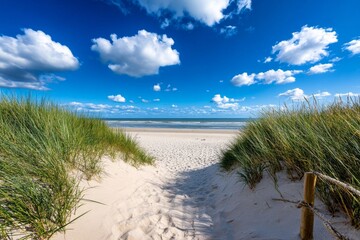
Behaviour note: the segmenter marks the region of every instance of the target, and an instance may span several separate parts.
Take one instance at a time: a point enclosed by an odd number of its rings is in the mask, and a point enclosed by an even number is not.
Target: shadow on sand
[[[183,229],[196,239],[213,239],[213,222],[211,217],[211,213],[214,212],[215,205],[214,192],[217,187],[213,180],[219,172],[219,164],[214,164],[204,168],[193,170],[185,171],[177,174],[177,176],[174,180],[163,186],[163,190],[169,193],[169,198],[172,199],[174,206],[175,204],[177,209],[181,203],[183,209],[183,213],[178,213],[174,212],[172,217],[181,220],[184,224],[185,229]]]

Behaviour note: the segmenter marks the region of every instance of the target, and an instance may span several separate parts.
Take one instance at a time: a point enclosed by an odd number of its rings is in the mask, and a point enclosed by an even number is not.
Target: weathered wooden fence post
[[[306,240],[313,239],[314,214],[312,210],[305,206],[302,207],[301,215],[300,232],[300,236],[302,240]],[[315,189],[317,176],[311,172],[307,172],[306,174],[305,172],[304,193],[304,202],[313,208],[314,204],[315,194]]]

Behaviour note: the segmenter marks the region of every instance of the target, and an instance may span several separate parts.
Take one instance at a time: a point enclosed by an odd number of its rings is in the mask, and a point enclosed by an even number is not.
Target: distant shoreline
[[[171,133],[197,133],[226,134],[235,134],[240,132],[240,130],[228,129],[193,129],[175,128],[119,128],[129,133],[145,132],[149,132],[154,133],[154,132]]]
[[[210,131],[216,130],[215,132],[224,130],[227,131],[237,131],[244,128],[251,120],[247,119],[189,119],[182,119],[178,118],[170,119],[147,119],[102,119],[108,126],[113,128],[144,129],[178,129],[183,132],[184,130],[192,132],[195,130]]]

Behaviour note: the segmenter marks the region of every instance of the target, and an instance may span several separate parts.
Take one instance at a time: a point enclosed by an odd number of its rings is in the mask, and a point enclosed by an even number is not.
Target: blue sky
[[[305,97],[314,96],[324,102],[330,102],[340,96],[359,96],[360,90],[360,4],[358,0],[340,1],[336,0],[298,1],[279,0],[273,1],[255,0],[43,0],[0,0],[0,94],[32,95],[46,98],[76,111],[83,111],[103,117],[252,117],[263,109],[301,102]]]

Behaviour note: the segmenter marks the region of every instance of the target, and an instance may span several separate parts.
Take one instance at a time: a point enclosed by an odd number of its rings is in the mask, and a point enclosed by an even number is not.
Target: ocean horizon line
[[[103,118],[102,120],[106,122],[110,127],[117,128],[159,128],[182,129],[199,129],[210,130],[214,129],[223,130],[235,130],[242,129],[247,123],[256,120],[253,118]]]
[[[196,118],[188,117],[131,117],[127,118],[117,117],[100,117],[96,119],[107,120],[207,120],[219,120],[238,121],[252,121],[257,119],[259,119],[254,117],[234,118],[226,118],[222,117],[208,118],[194,117]]]

